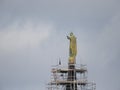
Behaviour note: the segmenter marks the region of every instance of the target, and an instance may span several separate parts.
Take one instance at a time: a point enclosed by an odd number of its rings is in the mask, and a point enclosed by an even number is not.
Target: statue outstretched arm
[[[68,37],[67,35],[67,39],[70,39],[69,35]]]

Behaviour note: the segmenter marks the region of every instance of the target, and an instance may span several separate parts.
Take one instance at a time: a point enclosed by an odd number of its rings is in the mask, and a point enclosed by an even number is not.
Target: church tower
[[[52,73],[51,77],[51,81],[48,84],[48,90],[95,90],[96,88],[96,84],[93,82],[89,82],[87,78],[88,71],[86,65],[80,64],[81,65],[77,64],[76,63],[77,47],[77,43],[76,38],[72,32],[71,31],[70,36],[67,36],[67,38],[70,42],[69,49],[69,51],[68,66],[63,66],[61,65],[61,61],[59,61],[59,65],[57,65],[54,67],[52,67],[51,73]]]

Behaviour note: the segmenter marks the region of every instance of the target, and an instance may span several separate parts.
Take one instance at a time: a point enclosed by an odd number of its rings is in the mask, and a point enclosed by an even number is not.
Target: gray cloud
[[[120,61],[119,63],[120,45],[119,37],[120,31],[120,13],[119,8],[120,8],[118,0],[102,0],[98,1],[94,0],[88,1],[90,0],[74,0],[76,1],[68,0],[61,1],[51,0],[1,0],[0,3],[0,51],[0,90],[14,90],[18,89],[27,90],[45,90],[45,84],[49,81],[50,77],[50,66],[57,64],[59,58],[61,58],[63,64],[67,64],[68,56],[68,46],[69,42],[66,38],[69,32],[73,31],[77,37],[78,49],[77,62],[87,64],[89,72],[89,80],[94,80],[97,84],[97,90],[107,90],[107,89],[111,90],[115,89],[117,90],[120,88],[118,84],[120,83],[120,79],[118,78],[120,75],[119,69]],[[21,49],[17,49],[12,52],[13,49],[18,48],[19,44]],[[45,38],[41,39],[41,34],[43,37],[45,32]],[[28,47],[25,45],[31,45],[32,43],[33,47]],[[22,48],[23,43],[26,48]],[[8,53],[8,51],[8,45],[10,49]],[[5,46],[6,50],[2,47]],[[14,32],[16,34],[10,34]],[[24,33],[25,37],[22,37]],[[6,41],[7,38],[10,41]],[[23,39],[16,39],[21,38]]]
[[[20,1],[16,0],[11,1],[7,0],[4,0],[2,4],[1,9],[2,14],[1,15],[2,17],[6,16],[6,17],[10,22],[15,19],[16,21],[16,18],[20,18],[23,20],[27,18],[41,20],[52,21],[60,28],[61,26],[66,28],[70,26],[73,28],[78,27],[89,29],[97,29],[104,25],[109,21],[109,19],[119,11],[119,1],[115,0],[117,1],[107,0],[103,1],[103,0],[98,1],[94,0],[90,1],[78,0],[74,1],[74,2],[70,0],[63,1],[59,1],[51,0],[52,1],[46,0],[47,1],[39,0],[23,0]]]
[[[22,49],[26,48],[30,47],[28,48],[38,47],[38,44],[39,46],[41,42],[48,38],[51,30],[54,29],[52,25],[42,24],[44,23],[40,24],[40,23],[34,25],[30,20],[28,23],[28,21],[23,24],[25,25],[22,25],[18,22],[16,22],[0,31],[0,43],[1,41],[0,49],[4,51],[4,50],[7,51],[13,51],[17,49]]]

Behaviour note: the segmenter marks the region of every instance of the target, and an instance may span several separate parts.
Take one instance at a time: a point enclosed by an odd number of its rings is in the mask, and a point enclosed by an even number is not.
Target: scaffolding
[[[95,90],[96,88],[96,84],[93,82],[89,82],[87,78],[87,75],[88,73],[86,65],[80,64],[81,65],[76,64],[76,57],[77,51],[76,38],[73,34],[71,31],[70,36],[67,36],[67,37],[70,41],[69,55],[68,66],[66,67],[62,66],[60,61],[59,65],[52,67],[51,74],[52,74],[51,76],[51,80],[48,84],[48,90]]]
[[[78,65],[79,64],[74,64],[75,68],[72,69],[68,68],[70,66],[65,67],[61,65],[53,66],[51,72],[51,80],[48,84],[48,85],[47,89],[50,90],[94,90],[96,89],[96,84],[93,82],[89,82],[87,78],[88,73],[87,68],[87,66],[82,64]],[[75,72],[72,74],[76,74],[74,75],[69,75],[68,76],[69,72]],[[67,87],[67,85],[69,85],[69,89]],[[72,78],[72,80],[71,80],[68,78]]]

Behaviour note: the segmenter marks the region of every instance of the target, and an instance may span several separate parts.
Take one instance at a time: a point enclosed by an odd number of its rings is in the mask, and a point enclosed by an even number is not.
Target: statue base
[[[75,58],[76,57],[69,57],[69,64],[75,64],[76,63]]]

